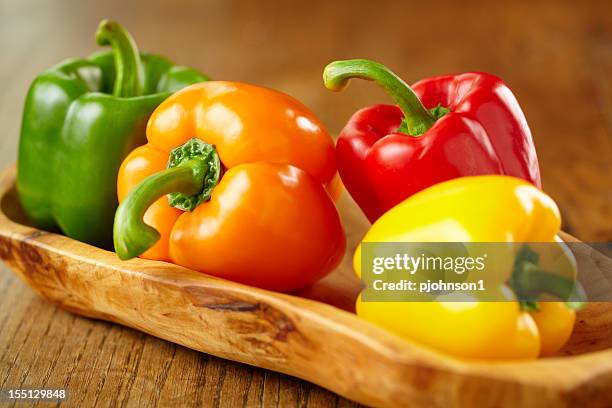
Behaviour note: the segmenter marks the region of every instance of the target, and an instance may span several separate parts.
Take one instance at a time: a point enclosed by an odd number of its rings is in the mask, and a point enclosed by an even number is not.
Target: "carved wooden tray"
[[[580,312],[572,339],[560,356],[535,361],[503,363],[461,361],[424,348],[400,338],[362,320],[352,313],[354,300],[359,290],[359,282],[352,273],[348,255],[338,270],[313,286],[290,295],[266,291],[219,279],[167,263],[138,259],[122,262],[114,254],[53,233],[45,232],[26,225],[14,189],[15,169],[11,166],[0,175],[0,257],[19,277],[44,298],[74,313],[125,325],[175,343],[213,355],[289,374],[316,383],[345,397],[365,404],[381,406],[518,406],[585,405],[612,406],[612,303],[591,303]],[[367,223],[345,195],[340,205],[349,241],[349,255],[367,227]]]

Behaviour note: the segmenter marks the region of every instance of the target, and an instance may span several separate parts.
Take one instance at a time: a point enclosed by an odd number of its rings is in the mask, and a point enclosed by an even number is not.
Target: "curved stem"
[[[569,307],[576,309],[581,307],[585,300],[586,296],[582,287],[577,281],[552,273],[541,270],[536,264],[529,262],[525,262],[515,270],[511,280],[511,284],[520,301],[529,304],[537,301],[540,293],[548,293],[553,295],[566,302]]]
[[[140,255],[156,243],[160,237],[159,231],[144,223],[143,217],[147,209],[159,198],[169,193],[178,192],[188,195],[197,194],[202,188],[206,172],[201,172],[202,160],[194,159],[183,163],[179,166],[166,169],[147,177],[136,186],[119,206],[115,216],[113,235],[115,250],[120,259],[126,260]]]
[[[351,78],[358,78],[373,81],[383,88],[394,100],[399,106],[405,116],[404,123],[410,135],[418,136],[424,133],[435,123],[436,119],[424,106],[413,90],[399,77],[385,66],[377,62],[363,59],[335,61],[326,66],[323,73],[324,86],[333,91],[340,91],[346,87]]]
[[[160,237],[159,232],[144,222],[143,217],[148,208],[158,199],[166,194],[170,205],[185,211],[193,211],[200,203],[209,199],[221,176],[221,162],[214,146],[196,138],[192,138],[171,151],[167,169],[151,175],[143,180],[133,189],[119,206],[115,215],[113,235],[115,250],[120,259],[126,260],[140,255],[156,243]]]
[[[119,24],[113,21],[103,20],[100,24],[96,33],[96,42],[100,45],[111,45],[114,56],[116,76],[113,91],[113,95],[119,97],[131,97],[141,95],[141,73],[142,69],[140,55],[135,42],[131,35]]]

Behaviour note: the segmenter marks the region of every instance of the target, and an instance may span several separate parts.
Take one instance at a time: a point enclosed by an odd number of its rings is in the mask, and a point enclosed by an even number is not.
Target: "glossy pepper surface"
[[[106,248],[112,248],[112,225],[117,203],[115,182],[120,163],[131,150],[145,142],[145,127],[148,118],[155,108],[173,92],[187,85],[207,80],[206,76],[192,69],[173,65],[168,59],[152,54],[140,54],[131,36],[116,22],[102,21],[96,34],[96,42],[101,45],[111,45],[113,51],[97,53],[86,59],[69,59],[53,67],[36,78],[29,89],[24,108],[18,157],[17,187],[22,205],[29,218],[40,228],[61,231],[72,238]]]
[[[351,118],[340,134],[337,144],[337,159],[339,172],[345,186],[371,222],[397,204],[415,193],[436,183],[463,176],[494,174],[509,175],[523,179],[540,188],[540,177],[537,157],[528,125],[515,97],[503,81],[492,75],[476,72],[435,77],[422,80],[410,87],[397,76],[379,63],[366,60],[334,61],[326,67],[323,76],[326,87],[334,91],[342,90],[352,77],[371,80],[383,87],[394,99],[397,105],[376,105],[359,110]]]
[[[575,259],[557,235],[560,229],[559,211],[553,200],[528,182],[508,176],[476,176],[451,180],[426,189],[399,204],[376,220],[362,242],[470,242],[525,243],[518,252],[517,245],[508,245],[508,259],[516,259],[506,265],[495,265],[501,276],[487,281],[498,285],[490,289],[499,292],[499,298],[507,301],[417,301],[391,302],[358,300],[356,306],[358,315],[404,337],[455,356],[476,359],[520,359],[554,354],[566,343],[572,331],[575,318],[574,308],[580,303],[563,301],[581,298],[580,287],[575,283],[576,273]],[[551,242],[566,266],[558,270],[560,263],[545,255],[538,258],[529,244]],[[526,291],[537,294],[548,301],[530,302],[519,302],[517,295]],[[354,270],[361,276],[361,244],[354,255]]]
[[[116,252],[122,260],[140,255],[145,258],[169,261],[217,276],[259,287],[277,290],[291,290],[313,282],[332,270],[341,260],[345,247],[345,238],[337,210],[325,187],[332,184],[336,171],[332,139],[315,116],[300,102],[280,92],[247,84],[219,81],[212,81],[191,86],[170,97],[153,113],[147,127],[148,144],[134,150],[122,163],[117,182],[120,205],[116,215],[114,236]]]

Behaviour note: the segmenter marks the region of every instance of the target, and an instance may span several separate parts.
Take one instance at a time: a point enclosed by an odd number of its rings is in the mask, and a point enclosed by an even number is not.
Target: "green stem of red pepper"
[[[350,79],[357,78],[373,81],[383,88],[394,100],[403,112],[405,118],[399,130],[413,136],[419,136],[426,132],[441,117],[449,111],[446,107],[438,106],[428,111],[410,86],[385,66],[377,62],[364,59],[354,59],[352,60],[335,61],[326,66],[323,73],[324,86],[333,91],[341,91],[347,86]]]
[[[119,259],[126,260],[140,255],[155,244],[160,238],[159,232],[144,222],[143,217],[148,208],[158,199],[166,194],[170,205],[185,211],[192,211],[201,203],[209,199],[221,176],[221,164],[215,147],[195,138],[172,150],[167,168],[144,179],[133,189],[119,206],[116,213],[114,224],[114,246]]]
[[[124,29],[121,25],[113,21],[103,20],[100,24],[96,33],[96,41],[98,45],[110,45],[113,51],[115,63],[115,81],[113,91],[113,95],[119,97],[130,97],[142,95],[141,82],[142,66],[139,52],[136,43],[128,31]]]

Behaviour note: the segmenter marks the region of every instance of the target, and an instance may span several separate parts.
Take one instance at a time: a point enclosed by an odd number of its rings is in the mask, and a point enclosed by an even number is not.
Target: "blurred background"
[[[337,134],[354,111],[362,106],[390,102],[389,98],[373,84],[356,82],[341,94],[331,93],[322,86],[321,71],[333,59],[368,58],[383,62],[410,83],[427,76],[476,70],[491,72],[503,78],[515,93],[528,119],[538,151],[545,189],[562,207],[566,230],[587,241],[612,241],[612,1],[493,2],[485,1],[299,1],[255,1],[157,0],[92,2],[79,0],[1,0],[0,19],[0,120],[5,130],[1,142],[0,165],[14,161],[23,99],[32,78],[43,70],[67,57],[84,56],[98,49],[94,40],[95,29],[101,18],[117,19],[129,29],[142,49],[160,53],[181,64],[199,68],[214,78],[251,82],[279,89],[301,100],[319,115],[332,133]]]
[[[281,90],[303,101],[322,119],[332,133],[337,134],[354,111],[366,105],[392,102],[377,86],[361,81],[353,83],[344,93],[331,93],[322,86],[321,69],[333,59],[368,58],[383,62],[410,83],[427,76],[476,70],[493,73],[503,78],[516,95],[530,124],[540,159],[544,188],[561,206],[565,230],[586,241],[612,241],[612,1],[350,1],[346,0],[272,1],[141,0],[137,1],[29,0],[0,0],[0,122],[4,130],[0,142],[0,168],[15,161],[23,100],[31,80],[43,70],[68,57],[85,56],[99,49],[93,38],[98,23],[102,18],[116,19],[130,30],[142,50],[160,53],[181,64],[199,68],[214,78],[250,82]],[[174,390],[179,397],[195,392],[199,403],[238,405],[348,405],[346,401],[300,380],[202,355],[121,327],[83,320],[72,341],[87,343],[95,352],[78,364],[67,358],[68,366],[56,366],[57,357],[7,362],[7,352],[0,362],[0,384],[10,370],[18,380],[22,370],[37,371],[48,380],[69,367],[81,367],[84,371],[106,368],[107,384],[91,375],[76,380],[59,376],[59,383],[88,389],[87,396],[141,402],[131,387],[156,393],[163,388],[152,373],[174,369]],[[10,280],[3,283],[25,297],[0,336],[10,349],[21,347],[17,336],[55,336],[62,342],[76,317],[46,306],[19,283]],[[50,322],[47,331],[23,333],[17,316],[37,313]],[[116,351],[104,341],[107,337],[128,344],[128,351]],[[95,356],[98,346],[101,354],[113,351],[108,363]],[[130,346],[140,357],[131,357]],[[76,343],[70,353],[78,353]]]

